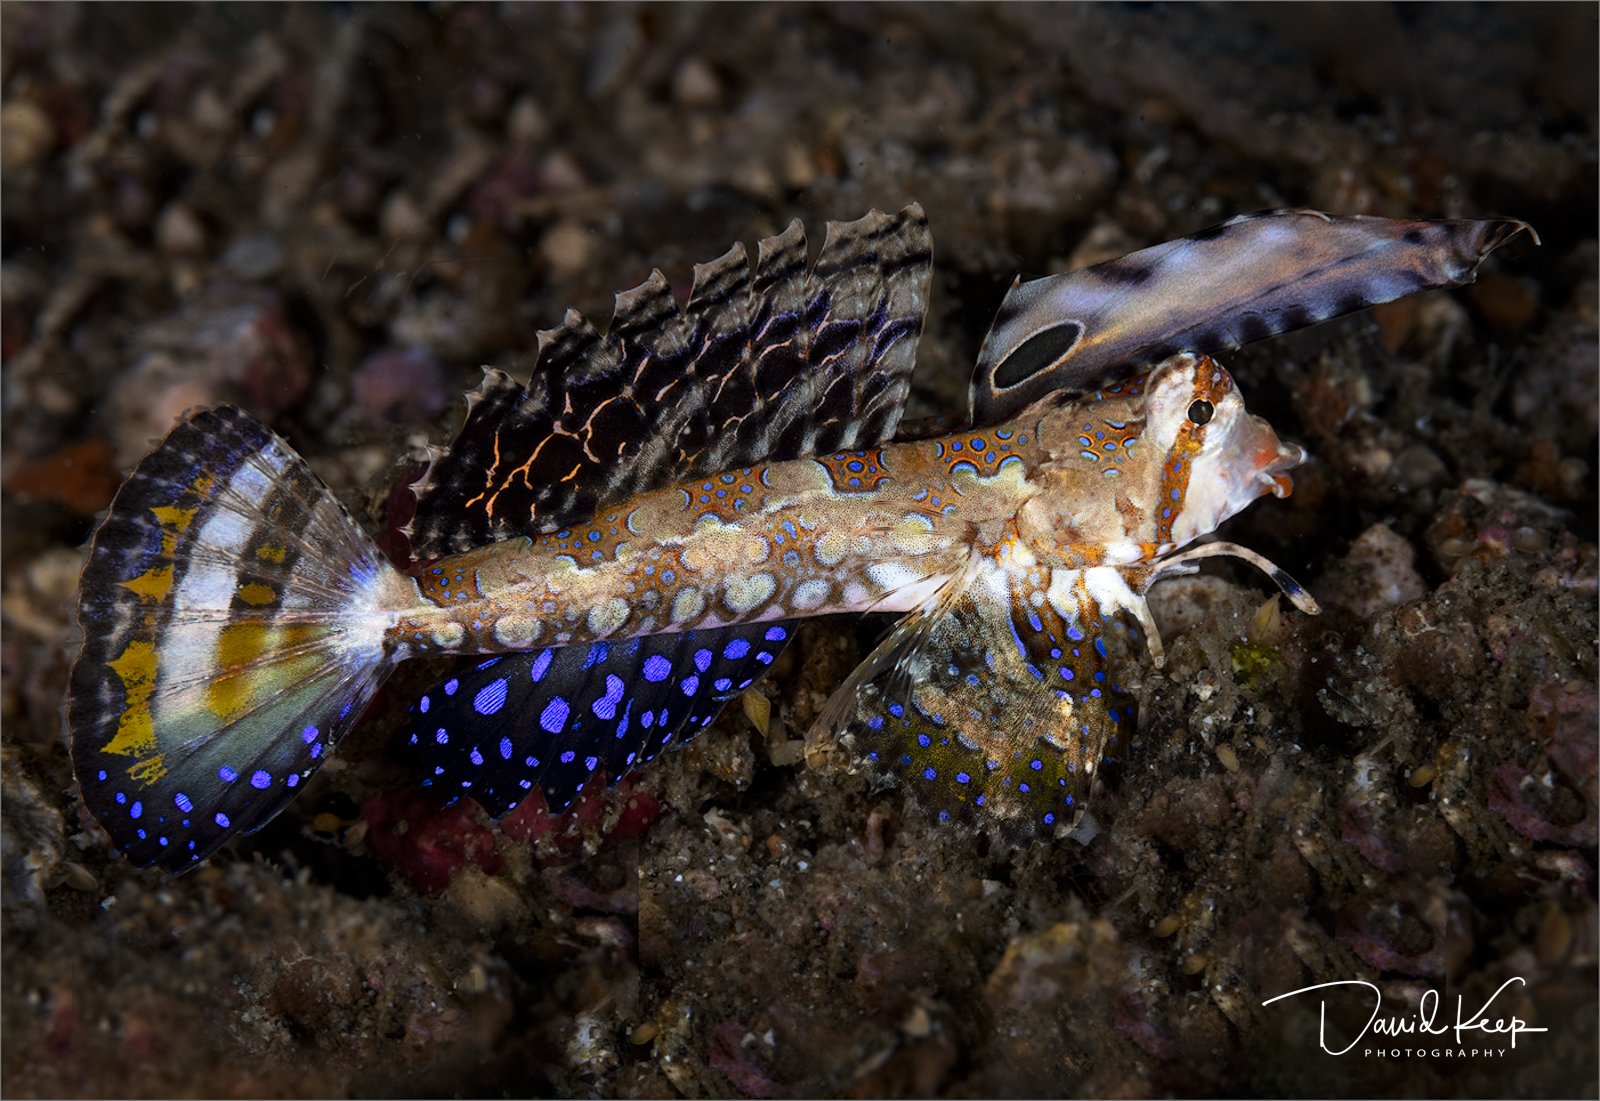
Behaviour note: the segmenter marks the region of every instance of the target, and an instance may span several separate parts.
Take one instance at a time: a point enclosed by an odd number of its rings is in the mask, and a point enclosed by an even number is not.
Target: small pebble
[[[162,251],[172,255],[191,255],[203,253],[206,243],[206,232],[199,219],[187,205],[180,202],[175,202],[168,205],[158,217],[156,228],[156,240]]]
[[[1512,542],[1516,550],[1529,554],[1535,554],[1540,553],[1548,549],[1548,539],[1542,532],[1530,527],[1524,526],[1519,528],[1514,532]]]
[[[674,77],[672,92],[675,100],[683,106],[694,108],[714,108],[720,104],[722,97],[722,85],[714,70],[702,59],[696,57],[689,59],[680,66]]]
[[[552,270],[552,277],[559,280],[574,280],[590,266],[595,252],[595,239],[593,233],[580,222],[573,219],[563,219],[551,227],[540,242],[540,252]]]
[[[1408,778],[1409,785],[1414,788],[1420,788],[1431,784],[1437,775],[1437,768],[1430,763],[1413,769]]]
[[[771,715],[771,702],[765,695],[753,689],[744,692],[741,697],[741,704],[745,715],[764,738],[768,735]]]
[[[0,109],[0,167],[7,171],[21,170],[39,162],[56,147],[55,129],[48,114],[41,108],[29,102],[17,100],[5,103]]]

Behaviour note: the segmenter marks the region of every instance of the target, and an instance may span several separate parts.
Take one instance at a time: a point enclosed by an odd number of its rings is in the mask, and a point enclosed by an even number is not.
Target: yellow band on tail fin
[[[383,631],[418,598],[413,584],[397,572],[323,484],[283,440],[241,411],[222,407],[198,413],[178,426],[124,484],[94,538],[83,575],[78,615],[86,638],[70,677],[69,718],[74,764],[86,804],[123,852],[137,864],[182,869],[202,859],[237,832],[258,829],[286,805],[361,711],[389,669]]]

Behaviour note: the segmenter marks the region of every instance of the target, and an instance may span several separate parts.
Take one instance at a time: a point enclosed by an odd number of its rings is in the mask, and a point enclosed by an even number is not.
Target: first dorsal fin
[[[1216,352],[1291,331],[1430,288],[1470,283],[1485,256],[1525,230],[1538,243],[1531,226],[1515,219],[1424,221],[1333,215],[1307,210],[1282,210],[1243,215],[1200,232],[1077,271],[1013,284],[979,353],[969,396],[972,424],[997,424],[1047,394],[1081,395],[1115,383],[1177,351]]]
[[[660,272],[618,297],[613,322],[604,337],[575,311],[541,337],[538,361],[526,387],[492,371],[470,400],[467,419],[452,446],[432,463],[417,489],[419,504],[411,535],[418,557],[435,557],[515,535],[550,531],[586,518],[602,505],[671,480],[729,467],[882,442],[893,435],[907,388],[931,282],[931,237],[921,208],[912,204],[893,216],[876,211],[852,223],[831,223],[817,265],[807,272],[805,234],[798,223],[760,243],[753,269],[741,245],[696,270],[694,292],[681,309]]]

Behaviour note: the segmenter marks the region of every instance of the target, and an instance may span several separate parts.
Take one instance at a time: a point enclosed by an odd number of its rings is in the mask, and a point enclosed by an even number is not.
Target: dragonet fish
[[[1403,222],[1291,212],[1260,214],[1073,274],[1014,285],[977,359],[968,427],[896,440],[931,284],[931,237],[920,207],[830,225],[814,265],[801,226],[696,267],[690,300],[680,307],[661,273],[620,296],[605,336],[574,312],[544,334],[529,384],[488,368],[452,446],[432,452],[409,531],[414,559],[395,565],[288,444],[245,412],[225,406],[192,413],[130,474],[92,540],[81,584],[82,650],[72,670],[67,720],[85,805],[131,861],[181,870],[279,813],[334,748],[396,664],[417,655],[480,654],[486,659],[422,693],[407,718],[428,782],[500,816],[536,789],[559,811],[597,771],[614,780],[691,737],[775,662],[803,616],[881,611],[902,619],[829,701],[819,722],[937,815],[987,822],[1013,840],[1049,836],[1076,823],[1101,756],[1133,732],[1135,708],[1120,671],[1142,645],[1161,655],[1144,596],[1160,578],[1193,571],[1199,558],[1229,554],[1263,568],[1303,611],[1317,607],[1295,581],[1245,547],[1199,540],[1260,496],[1286,497],[1305,453],[1248,410],[1235,382],[1210,353],[1428,287],[1469,281],[1482,257],[1524,225],[1514,222]]]

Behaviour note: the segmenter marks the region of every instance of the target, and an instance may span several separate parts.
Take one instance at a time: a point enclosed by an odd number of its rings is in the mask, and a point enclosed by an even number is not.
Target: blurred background
[[[3,359],[3,975],[0,1084],[11,1095],[787,1095],[1590,1094],[1595,1093],[1596,14],[1589,5],[100,5],[0,4],[0,355]],[[420,798],[391,752],[393,717],[380,705],[302,800],[266,830],[179,881],[130,870],[78,806],[60,721],[82,547],[123,475],[186,408],[231,400],[273,424],[376,529],[425,444],[446,442],[484,363],[526,377],[538,333],[574,305],[603,327],[613,294],[659,268],[686,295],[693,265],[803,219],[817,248],[824,223],[917,200],[936,237],[935,289],[908,416],[957,412],[987,323],[1011,279],[1069,270],[1265,207],[1424,217],[1519,216],[1543,237],[1497,253],[1470,290],[1422,296],[1230,357],[1250,404],[1314,453],[1291,500],[1260,505],[1227,532],[1287,566],[1328,609],[1310,622],[1227,568],[1158,589],[1170,665],[1145,677],[1142,737],[1096,810],[1100,837],[1012,854],[932,828],[802,737],[821,703],[870,645],[876,624],[812,623],[752,699],[672,758],[560,820],[522,813],[500,824]],[[1543,1027],[1502,1058],[1337,1059],[1316,1050],[1316,1005],[1260,1007],[1270,995],[1333,978],[1379,981],[1395,1012],[1424,988],[1483,1001],[1510,975],[1527,980],[1495,1004]]]

